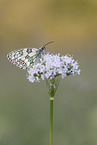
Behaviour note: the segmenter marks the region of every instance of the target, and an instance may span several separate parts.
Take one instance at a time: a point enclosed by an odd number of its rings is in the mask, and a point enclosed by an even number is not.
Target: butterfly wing
[[[37,56],[39,53],[39,49],[35,48],[24,48],[22,49],[16,50],[9,53],[8,52],[7,58],[8,58],[10,62],[19,67],[22,69],[27,69],[32,66],[33,66],[33,65],[36,60]]]

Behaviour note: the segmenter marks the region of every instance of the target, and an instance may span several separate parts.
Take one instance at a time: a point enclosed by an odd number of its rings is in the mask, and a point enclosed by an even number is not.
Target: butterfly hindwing
[[[35,48],[24,48],[22,49],[16,50],[9,53],[7,56],[10,62],[11,62],[15,65],[23,69],[27,69],[33,65],[36,59],[38,54],[39,54],[39,49]]]

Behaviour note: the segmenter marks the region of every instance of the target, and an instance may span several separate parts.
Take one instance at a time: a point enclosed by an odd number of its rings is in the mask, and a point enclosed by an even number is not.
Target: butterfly
[[[39,48],[24,48],[16,50],[13,51],[7,54],[7,57],[10,62],[22,69],[28,69],[33,66],[35,62],[39,60],[45,53],[45,46],[48,45],[48,44],[54,42],[52,41],[50,42],[49,42],[43,46]]]

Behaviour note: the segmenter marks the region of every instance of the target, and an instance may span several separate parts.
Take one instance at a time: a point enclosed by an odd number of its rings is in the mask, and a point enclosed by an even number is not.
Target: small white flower
[[[55,55],[47,53],[47,54],[44,55],[40,60],[40,61],[35,63],[32,67],[33,68],[29,68],[28,72],[29,76],[26,78],[29,79],[30,82],[39,82],[41,80],[47,79],[51,79],[56,77],[60,75],[63,77],[61,78],[63,78],[69,75],[78,75],[76,74],[80,75],[80,71],[79,67],[78,62],[73,59],[74,58],[69,55],[61,56],[59,55],[61,54],[57,54]]]

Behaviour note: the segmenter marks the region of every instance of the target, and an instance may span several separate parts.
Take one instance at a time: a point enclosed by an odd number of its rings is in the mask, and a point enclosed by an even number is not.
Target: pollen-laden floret
[[[76,74],[80,75],[80,71],[79,67],[78,62],[74,60],[72,56],[68,55],[62,56],[59,55],[61,54],[55,54],[57,55],[46,53],[48,54],[43,55],[43,56],[40,60],[40,61],[35,63],[32,67],[33,68],[29,68],[28,72],[29,76],[26,78],[29,79],[30,82],[39,82],[41,80],[47,79],[51,79],[56,77],[60,75],[61,75],[62,79],[63,78],[70,75],[78,75]]]

